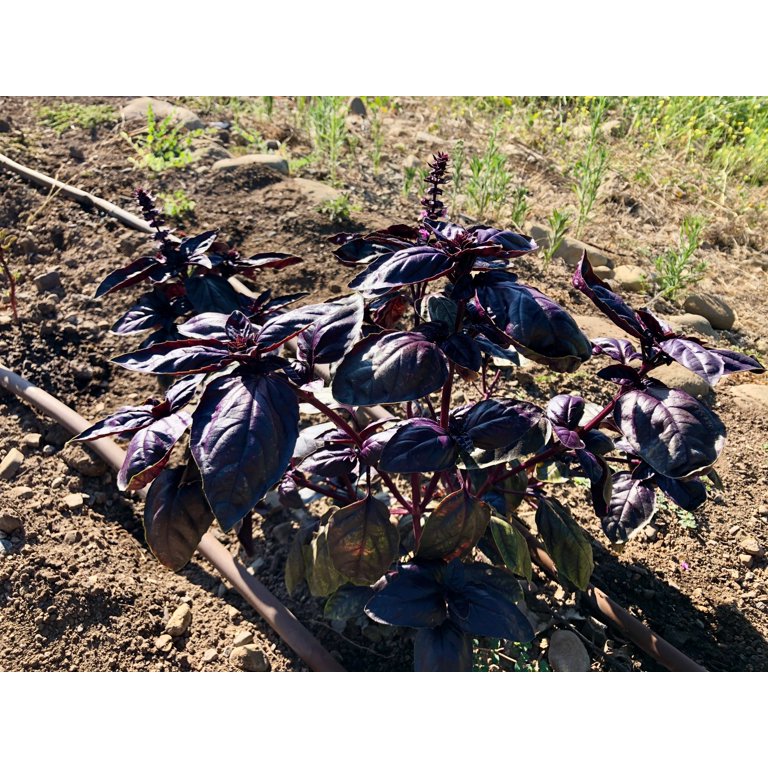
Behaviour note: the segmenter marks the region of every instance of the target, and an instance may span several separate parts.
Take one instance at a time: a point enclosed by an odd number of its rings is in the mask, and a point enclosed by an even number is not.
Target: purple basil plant
[[[347,297],[286,310],[289,301],[245,300],[229,278],[292,263],[292,257],[272,253],[248,259],[214,245],[215,232],[178,241],[158,225],[159,252],[107,277],[99,294],[149,278],[154,288],[115,326],[118,333],[156,329],[140,349],[114,361],[131,370],[176,377],[163,400],[120,410],[77,437],[81,441],[112,434],[131,438],[118,484],[131,491],[149,485],[145,515],[146,540],[157,557],[170,568],[182,568],[214,518],[224,530],[248,526],[253,509],[274,488],[283,507],[303,507],[303,488],[328,498],[334,507],[299,530],[287,558],[286,581],[291,592],[305,581],[312,595],[327,597],[326,616],[346,618],[361,610],[376,622],[415,629],[414,663],[417,670],[471,670],[473,636],[528,642],[535,635],[523,612],[520,579],[531,579],[531,559],[516,510],[523,502],[535,508],[537,530],[565,586],[585,589],[593,568],[591,544],[566,507],[548,494],[540,473],[553,465],[589,481],[593,506],[608,540],[624,543],[654,516],[657,489],[688,511],[702,504],[726,435],[721,420],[698,400],[651,377],[654,370],[675,360],[712,384],[727,373],[764,370],[757,360],[674,332],[647,310],[633,310],[594,274],[585,256],[572,281],[616,327],[621,338],[588,339],[563,307],[513,274],[514,261],[538,250],[535,242],[519,233],[481,225],[465,227],[446,221],[441,197],[447,177],[448,155],[438,154],[430,165],[429,187],[418,226],[396,225],[364,235],[343,233],[332,238],[338,260],[358,270]],[[610,360],[596,375],[616,385],[615,395],[604,406],[564,393],[541,405],[502,396],[497,359],[519,364],[521,356],[562,373],[571,373],[596,354]],[[188,431],[188,448],[171,469],[171,451]],[[458,406],[453,395],[459,385],[477,396]],[[301,422],[301,412],[313,414],[313,423]]]

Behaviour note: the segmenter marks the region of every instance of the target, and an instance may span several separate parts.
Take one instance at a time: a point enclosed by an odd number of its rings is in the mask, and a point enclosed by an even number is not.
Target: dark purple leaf
[[[438,347],[418,332],[387,332],[369,336],[355,344],[336,370],[332,386],[333,397],[339,402],[350,405],[371,405],[402,402],[422,397],[442,387],[448,377],[448,365],[445,357]]]
[[[178,410],[191,401],[197,390],[197,388],[204,378],[204,374],[198,374],[185,377],[175,381],[175,383],[166,391],[166,399],[170,404],[173,411]]]
[[[480,368],[482,364],[482,352],[480,347],[471,336],[463,333],[453,333],[444,341],[440,344],[440,348],[450,360],[460,367],[477,372]]]
[[[725,427],[719,418],[691,396],[680,390],[671,390],[659,385],[649,387],[644,391],[637,390],[626,393],[619,398],[613,411],[615,423],[634,453],[641,457],[659,473],[668,477],[681,478],[700,473],[708,468],[717,460],[725,441]]]
[[[443,323],[446,327],[449,333],[455,331],[458,312],[458,305],[451,299],[445,296],[439,295],[431,295],[427,302],[427,309],[430,321]]]
[[[224,367],[229,353],[223,343],[214,340],[202,342],[196,339],[185,339],[176,341],[162,342],[143,349],[116,357],[112,361],[128,369],[146,373],[177,375],[213,371]]]
[[[315,597],[325,597],[333,593],[348,580],[336,570],[331,559],[327,539],[327,529],[323,527],[307,546],[302,547],[302,552],[304,563],[304,575],[311,594]]]
[[[298,403],[295,395],[288,385],[279,379],[266,376],[241,376],[222,377],[209,382],[194,413],[190,445],[193,455],[201,473],[205,493],[213,511],[223,528],[227,530],[244,517],[278,480],[289,463],[298,434]]]
[[[356,451],[352,448],[347,446],[335,446],[321,449],[310,455],[297,466],[301,471],[327,478],[331,478],[349,474],[355,469],[358,460]]]
[[[497,271],[493,271],[475,276],[478,303],[499,330],[503,332],[519,351],[527,357],[562,372],[572,372],[591,356],[592,346],[568,313],[556,303],[534,288],[517,283],[511,275]]]
[[[359,291],[368,296],[380,296],[400,287],[436,279],[453,269],[454,263],[450,256],[443,251],[429,246],[415,246],[390,254],[385,254],[374,261],[359,275],[349,283],[349,287]]]
[[[583,293],[615,324],[631,335],[637,338],[642,338],[644,334],[643,326],[639,323],[633,310],[617,295],[611,291],[607,284],[598,278],[594,273],[585,251],[573,276],[572,282],[575,287]]]
[[[672,328],[665,322],[651,313],[649,310],[641,309],[636,311],[636,317],[640,324],[650,332],[654,339],[661,340],[673,334]]]
[[[516,365],[520,364],[519,356],[517,352],[514,348],[506,349],[491,341],[482,334],[476,336],[475,340],[485,354],[495,357],[505,359]]]
[[[379,458],[379,468],[386,472],[410,473],[440,471],[448,470],[454,466],[458,449],[455,442],[440,425],[429,419],[415,418],[399,428],[389,440]]]
[[[636,359],[642,359],[642,356],[629,341],[622,339],[600,337],[591,339],[593,346],[593,352],[596,354],[602,353],[621,363],[625,364]]]
[[[367,497],[334,512],[329,522],[327,538],[329,552],[335,568],[355,585],[371,585],[384,574],[398,554],[399,538],[397,526],[390,521],[389,512],[385,504],[371,496]]]
[[[281,346],[287,341],[319,321],[324,315],[323,305],[309,305],[304,307],[299,307],[277,315],[266,322],[258,333],[257,344],[261,352],[271,351]]]
[[[660,342],[659,346],[674,360],[705,380],[712,386],[716,384],[724,373],[724,361],[718,354],[706,349],[698,343],[688,339],[680,338],[672,338]]]
[[[427,230],[435,235],[436,239],[442,242],[454,242],[461,236],[466,234],[466,230],[461,226],[451,222],[433,219],[425,218],[422,223]]]
[[[567,449],[579,449],[584,448],[584,444],[578,432],[558,425],[553,425],[553,429],[559,440]]]
[[[422,530],[421,538],[416,552],[417,556],[429,560],[443,559],[447,562],[460,557],[472,550],[487,528],[490,518],[490,505],[460,490],[450,494],[443,498],[427,519]]]
[[[448,597],[448,614],[450,621],[466,633],[476,636],[510,639],[514,642],[527,643],[532,641],[535,635],[529,622],[507,593],[490,585],[480,584],[466,584],[459,597]],[[509,578],[513,581],[519,592],[516,580]],[[496,570],[486,565],[488,571]]]
[[[562,394],[556,396],[549,401],[546,408],[546,414],[552,424],[564,427],[574,428],[578,427],[584,413],[586,403],[584,399],[578,396]]]
[[[373,594],[373,590],[366,586],[356,586],[347,584],[335,592],[327,601],[323,610],[324,618],[333,621],[348,621],[358,619],[364,615],[364,607]]]
[[[318,313],[316,322],[308,328],[300,333],[297,340],[298,347],[297,357],[309,365],[334,363],[339,361],[351,348],[360,336],[364,314],[364,304],[360,295],[353,295],[321,305],[316,305]]]
[[[171,303],[162,293],[154,292],[142,295],[134,305],[112,326],[111,331],[116,334],[125,335],[137,334],[169,323],[181,313],[177,310],[183,308],[177,303]]]
[[[388,442],[398,429],[392,428],[371,435],[365,439],[360,452],[361,458],[364,462],[372,466],[377,466],[383,451]]]
[[[335,426],[330,423],[327,422],[319,424],[315,424],[305,428],[300,431],[293,451],[293,458],[299,460],[305,458],[314,452],[324,447],[327,435],[335,430]]]
[[[151,412],[151,406],[139,406],[137,407],[125,407],[97,422],[73,438],[72,441],[84,442],[108,436],[129,435],[150,424],[155,420]]]
[[[554,498],[539,498],[535,521],[537,528],[547,550],[557,567],[558,575],[570,583],[583,590],[587,588],[594,567],[592,549],[582,530],[562,504]]]
[[[414,671],[419,672],[471,672],[473,668],[473,650],[472,637],[459,629],[449,620],[439,626],[431,629],[418,629],[414,641]]]
[[[179,333],[185,337],[201,339],[213,339],[221,341],[228,341],[228,336],[226,330],[226,326],[229,314],[218,312],[203,312],[196,315],[178,326]]]
[[[288,266],[294,265],[302,262],[301,257],[293,256],[287,254],[277,253],[265,253],[247,258],[241,258],[229,265],[232,272],[250,275],[255,269],[263,269],[280,270]]]
[[[614,442],[609,436],[597,429],[593,429],[581,435],[587,449],[594,454],[601,455],[605,455],[614,449]]]
[[[434,578],[434,569],[410,563],[398,566],[397,572],[385,576],[375,587],[375,593],[365,607],[365,613],[374,620],[380,623],[417,628],[433,628],[441,625],[447,619],[447,611],[442,587]]]
[[[245,314],[238,310],[234,310],[228,317],[225,324],[225,330],[228,340],[237,345],[242,346],[248,342],[253,343],[257,330]]]
[[[144,512],[144,526],[147,543],[151,551],[163,565],[175,571],[179,570],[188,563],[201,539],[215,519],[206,500],[199,482],[183,482],[185,468],[164,469],[148,489]]]
[[[489,398],[467,408],[455,409],[452,413],[459,423],[461,431],[469,437],[475,447],[485,450],[493,450],[508,447],[515,444],[540,423],[544,414],[539,408],[530,403],[507,399]]]
[[[156,258],[150,257],[141,257],[125,267],[119,268],[110,273],[102,282],[97,289],[95,296],[98,297],[108,294],[116,290],[134,285],[149,277],[150,273],[161,263]]]
[[[621,364],[613,364],[602,369],[596,374],[598,378],[618,384],[638,386],[641,384],[641,379],[636,369],[630,366]]]
[[[615,543],[622,543],[630,540],[651,520],[655,512],[655,494],[653,488],[644,481],[634,479],[629,472],[618,472],[613,475],[613,489],[606,515],[601,520],[602,528],[609,539]]]
[[[239,302],[238,295],[226,279],[214,274],[209,274],[202,276],[196,276],[184,279],[184,283],[188,297],[196,312],[220,312],[228,315],[233,311],[239,308]]]
[[[668,478],[661,475],[656,475],[654,479],[660,490],[670,499],[676,504],[687,511],[692,511],[696,509],[706,502],[707,496],[706,487],[702,481],[696,478],[684,481]]]
[[[167,463],[173,448],[189,426],[192,420],[186,412],[178,412],[160,419],[140,430],[131,438],[126,450],[126,456],[117,477],[117,486],[122,491],[136,491],[155,479]]]
[[[729,350],[717,349],[707,350],[713,354],[717,354],[723,362],[723,374],[725,375],[745,371],[750,371],[756,373],[764,373],[765,369],[756,359],[750,356]]]
[[[576,450],[576,456],[586,477],[590,482],[590,488],[593,506],[597,514],[601,518],[607,514],[608,504],[611,498],[612,490],[612,473],[607,463],[602,457],[587,450]]]
[[[217,235],[217,230],[213,230],[191,237],[184,237],[178,247],[178,253],[186,263],[199,265],[208,268],[212,267],[209,258],[203,255],[210,247],[216,239]]]
[[[524,255],[537,250],[538,246],[533,239],[508,230],[500,231],[496,229],[485,227],[480,225],[471,227],[469,231],[475,235],[476,243],[482,245],[487,243],[499,245],[504,249],[504,255],[507,257]]]
[[[364,264],[369,264],[384,255],[390,255],[398,250],[402,247],[399,243],[397,246],[389,245],[373,242],[358,236],[356,236],[342,245],[334,252],[341,263],[351,266],[356,266]]]

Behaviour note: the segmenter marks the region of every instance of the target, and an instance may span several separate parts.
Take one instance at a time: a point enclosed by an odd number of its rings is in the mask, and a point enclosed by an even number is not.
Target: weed
[[[159,195],[159,201],[161,202],[163,211],[169,218],[182,219],[192,214],[196,206],[195,202],[189,198],[185,190],[179,189],[170,194]]]
[[[118,117],[116,110],[111,105],[88,105],[72,102],[65,102],[53,107],[42,107],[39,112],[39,116],[44,123],[52,128],[59,135],[72,128],[77,127],[92,131],[102,125],[116,124]]]
[[[405,167],[403,170],[403,178],[402,193],[403,197],[408,197],[410,194],[418,175],[418,169],[413,166],[411,167]]]
[[[511,643],[497,642],[489,647],[482,646],[478,639],[473,639],[473,671],[479,672],[500,671],[504,668],[517,672],[547,672],[552,670],[546,660],[537,658],[533,651],[533,644],[529,642],[525,643],[515,642]]]
[[[147,112],[147,126],[145,135],[135,140],[130,138],[127,134],[122,134],[131,144],[139,156],[138,163],[152,170],[159,173],[171,168],[184,167],[192,161],[191,145],[192,137],[200,132],[185,133],[182,127],[174,124],[172,114],[158,122],[150,105]]]
[[[371,142],[371,149],[370,153],[373,166],[374,173],[378,173],[380,168],[384,140],[382,118],[382,112],[388,109],[380,97],[366,97],[364,100],[368,114],[368,120]]]
[[[606,107],[606,98],[600,98],[591,103],[590,113],[591,119],[589,140],[584,154],[575,164],[573,170],[575,181],[574,189],[579,206],[576,229],[577,235],[580,234],[590,215],[607,168],[608,160],[608,151],[603,144],[600,130]]]
[[[705,259],[696,257],[696,253],[700,245],[701,233],[704,226],[704,220],[694,216],[684,218],[680,231],[678,248],[671,248],[655,258],[654,263],[656,278],[657,295],[675,301],[686,288],[699,282],[708,267]]]
[[[548,246],[545,251],[543,256],[545,265],[549,264],[552,258],[561,246],[564,240],[571,222],[570,214],[555,208],[547,220],[551,233]]]
[[[332,224],[342,224],[350,221],[350,215],[353,208],[347,195],[341,194],[332,199],[325,202],[318,207],[318,211],[323,214],[328,216],[329,220]]]
[[[347,136],[347,131],[345,119],[346,103],[343,97],[333,96],[326,97],[313,97],[306,107],[312,142],[315,153],[327,167],[330,174],[331,183],[335,185],[337,181],[337,172],[339,161]]]
[[[488,212],[495,216],[506,199],[511,177],[507,168],[507,158],[498,150],[498,123],[490,135],[484,154],[479,157],[472,157],[469,162],[469,177],[467,181],[467,196],[474,213],[478,218],[483,219]]]
[[[522,229],[529,209],[528,199],[529,191],[526,187],[520,186],[513,192],[512,199],[512,208],[510,216],[517,227]]]
[[[451,196],[451,211],[454,216],[458,208],[458,198],[461,194],[463,189],[465,162],[465,148],[463,140],[459,139],[454,146],[452,157],[453,161],[453,166]]]
[[[696,530],[698,527],[698,523],[693,512],[684,509],[673,502],[663,493],[657,489],[656,492],[656,505],[659,510],[666,513],[674,513],[681,527],[688,530]]]

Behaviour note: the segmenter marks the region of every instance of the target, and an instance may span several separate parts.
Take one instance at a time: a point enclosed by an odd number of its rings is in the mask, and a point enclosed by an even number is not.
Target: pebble
[[[754,537],[747,537],[740,542],[740,547],[744,553],[757,557],[761,557],[764,553],[764,549]]]
[[[218,160],[212,165],[211,170],[215,172],[246,166],[258,165],[267,167],[277,171],[284,175],[288,175],[289,171],[289,167],[287,159],[278,155],[272,154],[249,154],[231,158],[225,158]]]
[[[647,540],[652,541],[656,539],[658,531],[654,526],[649,525],[643,528],[643,532]]]
[[[252,672],[266,672],[270,671],[271,667],[269,662],[261,650],[255,645],[245,645],[234,648],[229,657],[230,663],[235,667],[243,671]]]
[[[252,632],[245,630],[243,630],[236,635],[233,641],[233,646],[238,647],[253,644],[254,636]]]
[[[202,655],[202,659],[204,663],[210,663],[216,660],[218,656],[216,649],[206,649]]]
[[[47,445],[43,446],[42,452],[44,456],[49,457],[56,453],[56,446],[49,444],[45,444]]]
[[[734,311],[721,297],[706,293],[695,293],[689,295],[685,300],[683,306],[686,311],[705,317],[716,330],[730,330],[734,325],[736,318]]]
[[[754,562],[754,559],[752,555],[744,553],[739,553],[739,560],[746,568],[751,568]]]
[[[12,128],[11,124],[8,120],[4,119],[0,119],[0,133],[7,133],[11,132]]]
[[[16,516],[8,513],[2,513],[0,516],[0,531],[9,535],[13,534],[22,527],[22,520]]]
[[[0,556],[4,556],[9,554],[12,552],[13,546],[10,541],[4,539],[0,539]]]
[[[227,606],[227,614],[230,621],[234,623],[238,623],[242,620],[242,616],[239,610],[234,606]]]
[[[78,510],[82,508],[84,504],[84,498],[82,494],[78,493],[71,493],[64,497],[63,502],[66,507],[73,511]]]
[[[593,269],[594,274],[601,280],[607,280],[614,279],[615,275],[614,270],[610,267],[603,265],[595,266]]]
[[[189,628],[192,618],[192,612],[190,606],[183,602],[174,612],[168,621],[165,628],[166,633],[173,637],[178,637],[184,634]]]
[[[32,449],[37,449],[40,447],[42,440],[42,435],[39,433],[27,433],[22,439],[22,445],[27,448]]]
[[[281,146],[281,142],[276,139],[268,139],[265,144],[267,150],[272,151],[278,151]]]
[[[591,664],[589,655],[584,645],[575,633],[567,630],[557,630],[552,635],[549,642],[548,661],[555,672],[585,672],[590,670]]]
[[[62,486],[65,482],[65,478],[62,476],[57,476],[51,483],[51,488],[56,489]]]
[[[715,337],[718,335],[707,319],[700,315],[690,313],[686,313],[681,315],[668,316],[666,319],[669,324],[675,331],[695,335],[709,337]]]
[[[367,114],[367,110],[363,101],[360,97],[352,97],[348,104],[348,111],[350,114],[359,116],[365,118]]]
[[[709,383],[680,364],[673,362],[672,364],[654,370],[653,375],[670,389],[680,389],[695,397],[700,397],[708,395],[713,391]]]
[[[614,278],[617,283],[625,290],[633,292],[644,292],[646,288],[647,278],[643,270],[638,267],[629,265],[620,265],[615,269]]]
[[[64,536],[63,542],[68,545],[73,545],[77,543],[81,540],[81,535],[79,531],[68,531]]]
[[[729,388],[728,392],[735,398],[735,403],[748,412],[753,412],[756,407],[764,412],[768,410],[768,386],[757,384],[740,384]]]
[[[576,239],[566,237],[554,255],[564,260],[568,266],[576,267],[586,249],[588,261],[593,267],[604,266],[612,267],[610,260],[604,254],[593,247]],[[544,248],[549,245],[551,234],[551,229],[545,225],[533,224],[530,228],[530,233],[540,247]]]
[[[339,191],[324,183],[313,179],[300,178],[296,178],[291,182],[295,189],[307,199],[310,207],[317,207],[327,202],[333,201],[340,195]]]
[[[6,480],[10,480],[15,476],[22,465],[24,460],[24,456],[17,448],[11,448],[0,463],[0,479]]]
[[[172,120],[188,130],[196,130],[205,128],[205,123],[192,111],[184,107],[175,105],[163,100],[147,97],[139,97],[129,102],[121,111],[121,115],[126,122],[142,123],[146,126],[148,109],[151,105],[156,120],[161,121],[170,116]]]
[[[0,330],[5,330],[10,328],[12,324],[13,320],[11,315],[4,314],[0,314]]]
[[[731,535],[735,535],[740,529],[741,531],[741,526],[738,524],[734,524],[736,525],[731,526],[729,530],[729,534]]]
[[[36,277],[34,280],[35,285],[40,292],[50,291],[54,291],[61,287],[60,275],[58,271],[53,270]]]
[[[79,474],[88,477],[102,477],[107,471],[107,466],[103,460],[93,457],[83,446],[75,445],[68,445],[61,451],[60,455],[66,465]]]
[[[173,637],[169,634],[161,634],[155,641],[155,646],[158,650],[162,652],[166,652],[170,651],[173,647]]]
[[[27,499],[31,498],[34,494],[34,490],[30,487],[26,486],[16,486],[10,490],[10,496],[15,499]]]

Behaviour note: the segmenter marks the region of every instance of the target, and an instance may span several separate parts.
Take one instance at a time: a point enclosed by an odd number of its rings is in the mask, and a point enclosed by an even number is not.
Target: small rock
[[[85,155],[82,149],[76,146],[70,146],[68,150],[70,157],[76,161],[81,163],[85,161]]]
[[[4,314],[0,314],[0,330],[5,330],[9,329],[12,325],[13,319],[11,315]]]
[[[768,386],[756,384],[740,384],[730,388],[728,392],[735,397],[736,404],[749,413],[754,410],[756,405],[761,410],[768,411]]]
[[[27,433],[22,439],[22,446],[26,448],[33,449],[37,449],[40,447],[42,439],[42,435],[38,433]]]
[[[270,671],[271,667],[269,662],[261,650],[255,645],[245,645],[234,648],[229,657],[230,663],[235,667],[243,671],[252,672],[266,672]]]
[[[739,560],[741,564],[748,568],[751,568],[754,562],[754,559],[752,555],[743,553],[739,553]]]
[[[36,277],[34,281],[36,287],[40,292],[55,291],[61,287],[60,275],[58,271],[53,270]]]
[[[583,252],[587,251],[587,257],[592,267],[605,266],[612,266],[609,259],[599,251],[591,246],[575,239],[566,237],[554,255],[562,259],[570,266],[576,266],[582,258]],[[548,226],[540,224],[533,224],[530,228],[530,234],[542,248],[548,247],[552,233]]]
[[[162,652],[166,652],[170,651],[173,647],[173,637],[169,634],[161,634],[155,641],[155,646],[158,650]]]
[[[216,161],[212,166],[211,170],[215,172],[235,168],[251,165],[261,165],[275,170],[284,175],[288,175],[289,171],[288,161],[282,156],[271,154],[250,154],[232,158],[226,158]]]
[[[254,636],[252,632],[245,630],[243,630],[235,636],[233,642],[233,646],[236,647],[244,646],[253,644]]]
[[[432,134],[425,132],[418,132],[415,137],[416,143],[424,143],[430,145],[435,145],[441,142],[440,138]]]
[[[216,660],[218,655],[216,649],[206,649],[202,655],[202,659],[204,663],[210,663]]]
[[[44,456],[49,457],[56,453],[56,446],[49,444],[43,446],[42,453]]]
[[[270,139],[265,142],[266,149],[270,151],[278,151],[281,146],[281,142],[276,139]]]
[[[167,634],[173,637],[178,637],[184,634],[189,627],[192,619],[192,614],[190,606],[183,602],[174,612],[166,624],[165,630]]]
[[[157,120],[161,121],[168,117],[174,122],[189,130],[199,130],[205,127],[204,122],[192,111],[184,107],[174,105],[169,102],[149,97],[140,97],[129,102],[121,111],[122,117],[126,122],[141,123],[146,124],[149,106],[151,106],[154,116]]]
[[[712,392],[712,389],[706,381],[683,366],[675,362],[671,364],[654,370],[653,375],[670,389],[680,389],[695,397],[700,397],[708,395]]]
[[[313,179],[299,178],[295,178],[292,182],[293,187],[306,198],[310,206],[316,208],[327,202],[335,200],[340,195],[339,191],[324,183]]]
[[[63,504],[69,509],[74,511],[78,510],[82,508],[84,504],[84,498],[82,494],[78,493],[71,493],[66,496],[63,500]]]
[[[13,546],[11,542],[5,539],[0,539],[0,556],[4,556],[9,554],[13,551]]]
[[[716,330],[730,330],[734,325],[736,318],[735,313],[723,299],[712,294],[704,293],[696,293],[688,296],[685,300],[683,306],[686,311],[705,317]]]
[[[24,460],[24,455],[17,448],[11,448],[0,463],[0,479],[6,480],[10,480],[15,476],[22,465]]]
[[[38,245],[34,238],[31,235],[27,234],[18,239],[18,245],[26,256],[30,256],[38,251]]]
[[[233,623],[239,623],[242,618],[240,611],[234,606],[227,606],[227,612],[229,620]]]
[[[409,155],[404,159],[403,164],[403,168],[408,169],[416,169],[421,168],[422,162],[419,158],[414,155]]]
[[[651,541],[655,540],[658,534],[658,530],[652,525],[648,525],[642,530],[647,540]]]
[[[218,142],[208,138],[202,138],[197,140],[193,144],[194,149],[193,157],[196,162],[202,163],[210,165],[220,161],[224,161],[232,158],[230,152]]]
[[[639,267],[627,265],[620,265],[615,269],[614,280],[625,290],[635,292],[644,292],[646,287],[647,281],[646,275]]]
[[[742,527],[738,524],[734,524],[736,525],[731,526],[729,530],[729,534],[731,535],[735,535],[741,528]]]
[[[585,672],[590,670],[591,664],[589,655],[583,643],[573,632],[566,630],[556,630],[550,638],[548,657],[551,667],[557,672]]]
[[[716,337],[717,335],[710,323],[704,316],[687,313],[682,315],[670,316],[665,318],[674,331],[701,336]]]
[[[88,477],[102,477],[107,471],[107,466],[102,460],[92,456],[82,445],[68,445],[61,451],[60,456],[68,467],[69,467],[79,474]]]
[[[79,531],[68,531],[64,536],[63,542],[68,545],[73,545],[77,543],[81,540],[81,535]]]
[[[764,553],[764,549],[754,537],[747,537],[740,542],[740,547],[744,553],[757,557],[761,557]]]
[[[352,97],[348,104],[348,111],[350,114],[359,116],[365,118],[367,114],[367,110],[363,101],[360,97]]]
[[[16,486],[10,490],[10,496],[15,499],[20,499],[25,500],[31,498],[34,494],[33,488],[26,486]]]
[[[22,520],[14,515],[7,513],[2,513],[0,516],[0,531],[9,535],[10,535],[22,528]]]
[[[590,339],[605,337],[612,338],[621,337],[626,335],[615,325],[602,315],[584,315],[572,314],[573,317],[579,327],[585,334]]]
[[[602,265],[593,267],[593,272],[599,279],[603,280],[607,280],[614,279],[615,273],[611,267]]]
[[[0,119],[0,133],[7,133],[11,132],[12,128],[11,124],[8,120],[4,119]]]

